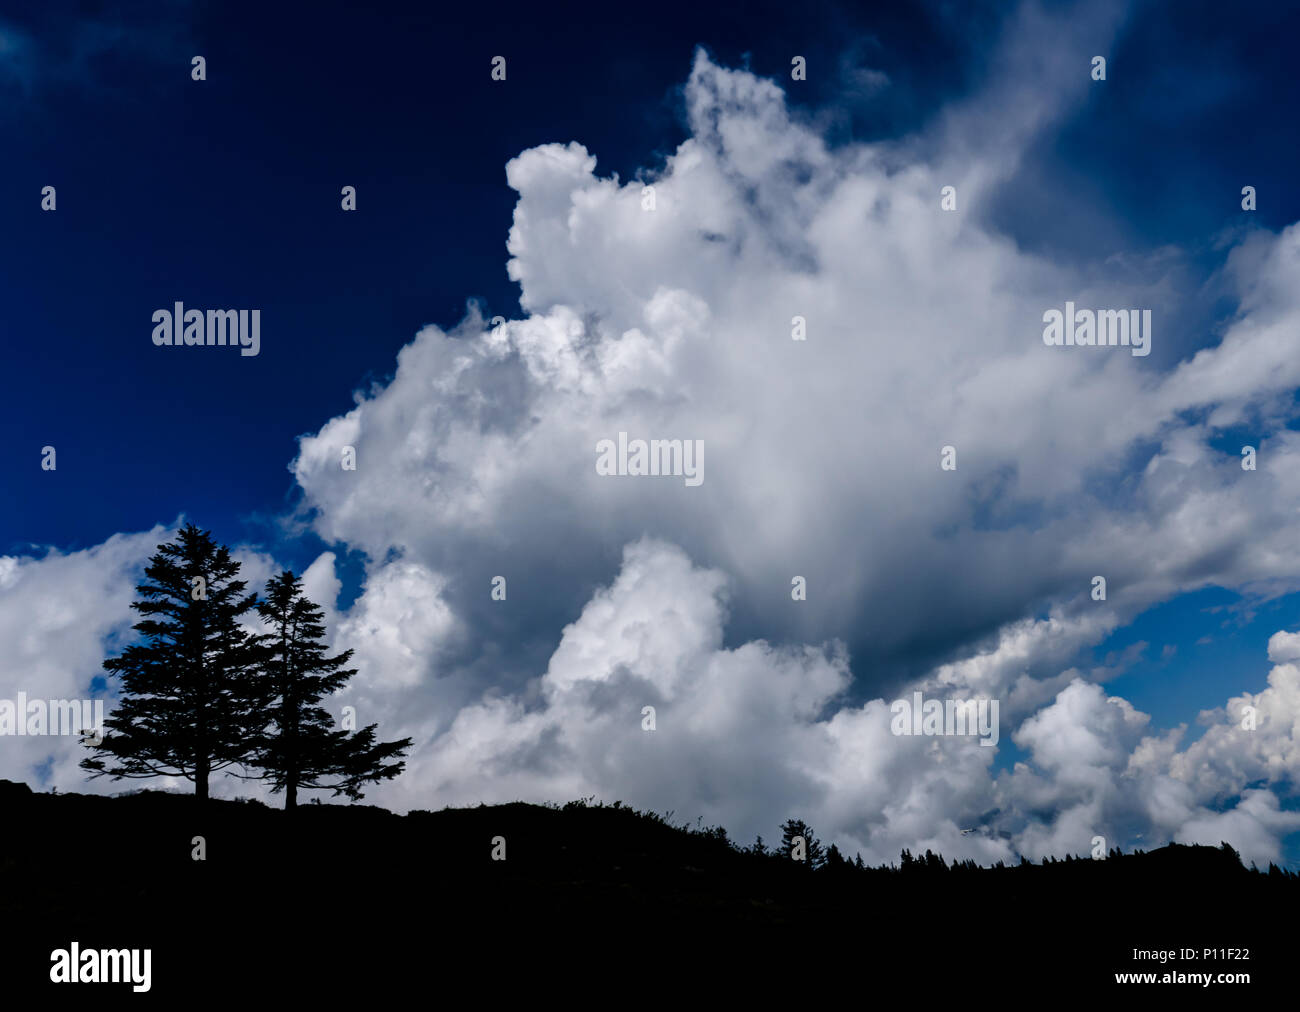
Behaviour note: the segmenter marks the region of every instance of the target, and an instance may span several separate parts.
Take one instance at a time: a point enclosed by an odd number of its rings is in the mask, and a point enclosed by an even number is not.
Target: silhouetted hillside
[[[259,993],[266,987],[296,992],[310,980],[319,993],[382,993],[391,983],[442,988],[438,980],[469,979],[497,988],[557,978],[654,981],[653,992],[703,969],[718,989],[844,979],[865,994],[895,974],[930,987],[952,985],[972,999],[989,990],[1050,984],[1063,990],[1115,987],[1113,973],[1133,970],[1252,971],[1251,995],[1280,982],[1286,937],[1265,930],[1275,912],[1295,910],[1300,880],[1283,872],[1252,873],[1229,848],[1170,846],[1148,853],[988,869],[925,855],[882,870],[830,863],[814,872],[782,855],[762,856],[732,847],[721,830],[688,830],[622,806],[512,804],[396,815],[365,805],[307,805],[291,814],[252,802],[208,801],[152,791],[118,797],[36,794],[0,781],[0,911],[5,927],[5,988],[47,987],[51,951],[69,946],[152,949],[154,1001],[200,992]],[[1248,962],[1135,963],[1132,949],[1250,948]],[[74,990],[79,1002],[99,1001],[113,989],[140,1001],[124,984]],[[206,861],[192,860],[195,836],[205,840]]]

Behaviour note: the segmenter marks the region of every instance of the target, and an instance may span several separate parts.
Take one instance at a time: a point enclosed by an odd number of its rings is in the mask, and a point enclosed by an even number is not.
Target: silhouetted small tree
[[[820,842],[816,837],[811,827],[801,820],[792,818],[783,825],[782,847],[783,857],[792,857],[796,837],[802,837],[805,842],[806,859],[804,863],[810,869],[820,868],[825,863],[825,856]]]
[[[836,845],[832,844],[827,848],[824,869],[831,874],[841,874],[852,869],[851,863],[846,861]]]
[[[342,688],[357,670],[345,668],[353,653],[349,649],[331,658],[326,655],[323,609],[304,595],[300,578],[289,570],[269,581],[265,600],[257,609],[272,631],[259,638],[265,647],[263,669],[272,699],[267,728],[259,737],[253,766],[262,771],[258,778],[269,780],[274,792],[284,791],[286,809],[296,808],[298,791],[327,789],[356,801],[364,784],[397,777],[405,768],[400,759],[410,747],[411,738],[385,743],[375,741],[376,723],[355,731],[335,730],[331,716],[318,705],[321,698]]]

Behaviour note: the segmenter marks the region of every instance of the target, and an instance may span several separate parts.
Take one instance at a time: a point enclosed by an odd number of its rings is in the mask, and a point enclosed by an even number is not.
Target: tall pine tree
[[[300,578],[288,570],[268,583],[265,600],[257,609],[271,630],[260,639],[266,646],[265,673],[274,698],[267,715],[270,721],[254,763],[277,792],[284,790],[286,810],[296,808],[300,789],[327,789],[355,800],[362,796],[361,787],[367,783],[394,778],[405,769],[400,757],[410,748],[411,738],[385,743],[375,741],[375,723],[354,732],[333,729],[332,717],[318,705],[322,697],[340,689],[357,670],[344,668],[352,656],[351,649],[327,658],[322,609],[304,595]]]
[[[106,724],[101,744],[86,743],[96,754],[80,762],[93,778],[135,779],[168,776],[192,780],[198,799],[207,799],[211,774],[248,760],[266,723],[264,711],[268,698],[259,675],[260,649],[238,621],[256,607],[258,595],[246,592],[246,582],[238,578],[240,567],[226,547],[215,543],[209,532],[187,523],[174,541],[161,545],[145,570],[146,581],[135,588],[140,598],[130,606],[144,618],[133,626],[145,639],[104,662],[105,669],[120,676],[121,700]]]
[[[821,843],[816,837],[811,827],[799,819],[791,818],[782,826],[782,850],[785,857],[789,858],[793,856],[796,836],[804,840],[804,850],[803,865],[810,869],[820,868],[825,862],[825,855]]]

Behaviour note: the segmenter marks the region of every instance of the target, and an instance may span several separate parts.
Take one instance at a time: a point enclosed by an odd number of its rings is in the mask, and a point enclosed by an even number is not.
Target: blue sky
[[[987,776],[1012,778],[1018,761],[1051,763],[1040,736],[1012,742],[1011,728],[1050,705],[1075,674],[1151,716],[1150,732],[1189,724],[1183,749],[1203,732],[1196,715],[1268,684],[1271,636],[1300,625],[1297,577],[1273,530],[1240,531],[1200,558],[1197,523],[1117,595],[1112,627],[1092,628],[1072,595],[1087,544],[1119,571],[1134,557],[1126,517],[1168,532],[1207,502],[1226,510],[1252,495],[1251,525],[1295,515],[1283,469],[1299,415],[1293,394],[1244,378],[1227,393],[1179,368],[1260,321],[1287,320],[1284,230],[1300,217],[1294,113],[1300,87],[1280,39],[1294,37],[1300,15],[1278,4],[1228,18],[1211,3],[1142,4],[686,5],[643,11],[597,8],[440,11],[423,5],[277,7],[178,3],[94,16],[56,4],[0,16],[0,286],[10,390],[3,409],[9,495],[0,499],[0,553],[34,567],[51,552],[123,575],[140,562],[138,545],[99,551],[115,535],[146,541],[184,515],[271,567],[315,568],[341,644],[370,643],[376,676],[364,689],[380,714],[427,709],[428,768],[413,763],[410,793],[377,799],[400,808],[421,795],[481,797],[486,788],[449,752],[455,740],[491,740],[479,700],[501,696],[536,741],[493,759],[507,795],[582,787],[672,801],[670,787],[585,762],[591,741],[556,748],[544,720],[593,603],[637,568],[626,549],[642,535],[683,551],[695,570],[647,558],[646,571],[693,584],[711,615],[709,572],[730,580],[725,612],[699,642],[725,652],[844,643],[847,660],[800,676],[823,689],[815,731],[824,736],[837,709],[952,680],[962,661],[985,655],[1007,700],[1021,672],[1042,690],[1022,691]],[[871,285],[870,249],[907,264],[911,165],[958,185],[963,233],[926,223],[924,267],[884,285],[880,327],[923,325],[934,279],[953,273],[956,308],[916,344],[976,346],[1022,312],[1024,350],[1042,352],[1039,321],[1011,305],[1029,288],[1043,309],[1076,297],[1149,298],[1159,323],[1150,358],[1121,365],[1131,389],[1084,369],[1058,389],[1114,391],[1052,421],[984,375],[980,352],[928,387],[928,359],[881,358],[911,400],[885,406],[864,368],[861,464],[842,453],[804,471],[787,444],[745,469],[724,436],[782,411],[843,434],[853,395],[779,348],[752,358],[739,342],[728,367],[691,357],[711,333],[751,327],[754,296],[725,276],[825,286],[805,312],[815,330],[875,335],[875,295],[853,310],[833,308],[860,280],[827,266],[848,243],[862,242],[863,285]],[[561,305],[587,328],[573,346],[598,355],[638,327],[664,343],[665,375],[625,402],[604,373],[597,433],[639,420],[707,431],[718,478],[693,502],[678,490],[633,501],[561,488],[511,458],[554,451],[557,473],[569,467],[560,430],[589,433],[568,395],[568,358],[551,343]],[[594,177],[636,193],[648,181],[730,255],[641,237],[619,248],[617,215],[559,242],[564,186],[606,199],[571,149],[528,160],[521,155],[575,142],[596,158]],[[260,307],[262,352],[153,347],[149,314],[178,300],[193,308]],[[890,425],[951,398],[956,413],[934,423],[962,453],[960,496],[891,468]],[[830,766],[811,777],[829,830],[856,848],[950,839],[940,820],[913,827],[843,814],[874,804],[869,791],[839,803]],[[742,831],[761,808],[717,800],[747,793],[776,809],[812,792],[793,768],[773,766],[761,783],[699,774],[695,804]],[[1098,820],[1136,826],[1132,800],[1079,800],[1060,790],[1060,817],[1037,835],[1018,821],[990,827],[985,859],[1002,845],[1068,847],[1068,813],[1095,803]],[[811,206],[857,174],[895,218],[832,238]],[[366,493],[341,493],[320,464],[355,407],[363,462],[386,461]],[[1011,627],[1055,614],[1074,632],[1011,661],[995,646]],[[1238,447],[1270,440],[1277,450],[1260,491],[1230,492]],[[688,197],[679,145],[715,143],[719,170]],[[1262,779],[1198,784],[1197,811],[1223,813]],[[1295,831],[1270,816],[1243,833],[1261,854],[1281,839],[1285,860],[1300,859]],[[805,571],[835,602],[790,613],[784,574]],[[125,635],[117,588],[84,649],[87,658]],[[1126,441],[1103,433],[1147,397],[1161,424]],[[510,617],[478,600],[478,579],[511,572]],[[520,325],[503,360],[479,336],[496,314]],[[763,380],[729,383],[746,371],[811,378],[740,404]],[[1012,449],[973,434],[1040,429],[1041,441]],[[469,346],[479,357],[455,391],[440,385]],[[1022,347],[997,337],[986,361],[1009,369]],[[791,172],[768,170],[765,154],[792,137]],[[710,325],[663,336],[701,303]],[[1089,521],[1099,524],[1089,543],[1051,532]],[[81,659],[59,675],[75,686],[96,675]],[[1284,777],[1268,786],[1284,811],[1295,787]],[[808,80],[790,80],[791,53],[807,57]],[[1092,55],[1107,56],[1107,80],[1087,79]],[[339,210],[342,185],[357,187],[358,211]],[[490,80],[490,57],[507,55],[507,81]],[[1099,433],[1094,453],[1071,442],[1090,425]],[[45,444],[58,448],[57,472],[39,469]],[[192,55],[207,58],[207,81],[190,80]],[[45,185],[57,187],[57,212],[40,210]],[[1245,184],[1257,188],[1258,210],[1240,209]],[[1162,479],[1174,467],[1222,477]],[[1223,354],[1222,376],[1248,373]],[[776,114],[764,80],[783,92]]]

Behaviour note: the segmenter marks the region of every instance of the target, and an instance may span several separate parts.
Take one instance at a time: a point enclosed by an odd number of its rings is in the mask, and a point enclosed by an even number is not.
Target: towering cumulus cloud
[[[1177,268],[1129,262],[1076,271],[1020,251],[979,210],[1033,138],[1078,96],[1039,95],[1012,75],[944,118],[923,138],[833,147],[789,110],[777,85],[697,55],[684,93],[691,135],[658,171],[628,184],[598,175],[596,158],[577,142],[531,148],[506,166],[519,197],[507,248],[526,318],[492,323],[473,310],[453,332],[427,327],[401,352],[395,377],[303,442],[293,468],[317,532],[375,559],[360,609],[398,636],[401,612],[372,605],[417,571],[449,618],[411,649],[425,662],[418,679],[394,676],[374,702],[425,745],[385,798],[396,805],[595,794],[714,818],[736,833],[771,832],[775,819],[800,811],[827,836],[882,860],[911,845],[989,861],[1015,853],[1086,852],[1097,834],[1116,844],[1232,835],[1255,857],[1276,856],[1280,836],[1300,824],[1272,792],[1291,790],[1295,719],[1294,666],[1278,664],[1265,691],[1268,731],[1245,737],[1231,711],[1187,750],[1071,666],[1077,655],[1154,603],[1206,585],[1292,587],[1300,545],[1288,532],[1300,479],[1298,433],[1286,428],[1300,367],[1287,342],[1300,326],[1300,233],[1255,234],[1227,255],[1218,278],[1236,291],[1240,310],[1225,328],[1195,340],[1159,329],[1182,295]],[[891,736],[887,699],[912,689],[1002,700],[1001,720],[1027,759],[1000,775],[974,739]],[[1043,311],[1065,303],[1152,309],[1151,356],[1043,345]],[[598,475],[595,447],[621,433],[703,440],[709,464],[704,482]],[[1226,425],[1253,425],[1262,464],[1252,473],[1211,441]],[[356,447],[357,471],[338,467],[342,446]],[[1088,593],[1096,573],[1109,581],[1104,604]],[[658,707],[655,732],[641,730],[642,706]],[[955,213],[939,207],[945,185],[960,195]],[[939,468],[941,447],[955,448],[957,470]],[[489,596],[493,576],[506,576],[506,601]],[[791,600],[793,576],[806,578],[807,601]],[[1000,129],[981,131],[997,103]]]

